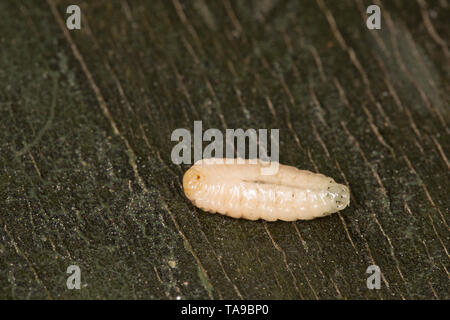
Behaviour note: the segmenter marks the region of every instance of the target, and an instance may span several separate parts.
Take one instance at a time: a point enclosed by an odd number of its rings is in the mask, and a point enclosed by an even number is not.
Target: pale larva
[[[328,215],[344,209],[349,203],[350,199],[349,189],[344,185],[336,183],[333,179],[320,174],[298,169],[294,167],[279,164],[278,171],[272,175],[261,175],[263,163],[259,161],[255,164],[251,164],[248,160],[239,159],[244,163],[225,164],[225,159],[213,159],[217,162],[202,160],[197,161],[185,174],[183,178],[183,186],[185,194],[196,206],[206,211],[213,213],[217,212],[235,218],[242,218],[250,220],[263,219],[269,221],[282,220],[286,221],[307,220]]]

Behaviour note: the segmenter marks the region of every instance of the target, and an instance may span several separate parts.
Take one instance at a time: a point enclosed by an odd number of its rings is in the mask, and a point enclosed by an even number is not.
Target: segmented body
[[[286,221],[307,220],[328,215],[343,209],[349,204],[349,189],[344,185],[336,183],[333,179],[320,174],[298,169],[294,167],[279,164],[278,172],[273,175],[261,175],[262,163],[252,164],[247,160],[242,164],[209,164],[202,159],[193,165],[185,174],[183,178],[183,186],[186,196],[198,207],[205,211],[213,213],[217,212],[235,218],[242,218],[252,220],[263,219],[269,221],[282,220]]]

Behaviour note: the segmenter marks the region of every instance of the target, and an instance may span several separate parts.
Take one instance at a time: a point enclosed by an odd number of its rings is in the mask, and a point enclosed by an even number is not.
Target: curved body
[[[346,186],[337,183],[331,178],[322,175],[280,164],[277,173],[272,175],[262,175],[263,162],[252,164],[246,159],[243,164],[226,164],[223,158],[218,160],[223,160],[223,164],[211,163],[206,160],[197,161],[185,174],[183,178],[183,186],[186,196],[198,207],[205,211],[213,213],[217,212],[235,218],[242,218],[250,220],[263,219],[269,221],[282,220],[286,221],[307,220],[328,215],[343,209],[349,204],[349,190]]]

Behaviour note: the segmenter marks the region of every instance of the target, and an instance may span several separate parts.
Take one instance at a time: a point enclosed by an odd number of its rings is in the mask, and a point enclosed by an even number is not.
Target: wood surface
[[[449,0],[346,1],[218,0],[22,1],[0,1],[0,299],[429,299],[449,299],[449,182],[450,54],[448,49],[450,8]],[[324,174],[351,187],[351,207],[327,218],[289,223],[236,220],[203,212],[192,205],[183,194],[181,182],[188,165],[173,165],[171,133],[178,128],[193,130],[194,120],[202,120],[204,128],[280,129],[280,163]],[[82,8],[81,30],[67,30],[67,6],[76,3]],[[371,3],[381,6],[381,30],[368,30],[366,9]],[[381,290],[368,290],[366,268],[374,264],[381,268]],[[69,265],[81,267],[81,290],[68,290],[66,269]]]

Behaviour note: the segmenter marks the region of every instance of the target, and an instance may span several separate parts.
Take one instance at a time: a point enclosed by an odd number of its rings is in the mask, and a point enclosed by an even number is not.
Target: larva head
[[[194,165],[193,167],[192,167],[184,174],[183,179],[183,187],[185,194],[186,195],[188,199],[193,200],[194,198],[195,193],[201,188],[202,184],[204,184],[205,177],[203,173],[201,172],[200,167]]]
[[[326,198],[330,201],[330,205],[331,209],[329,213],[329,214],[337,212],[341,210],[342,210],[349,205],[350,199],[350,195],[348,187],[344,185],[340,184],[338,184],[333,181],[327,188],[327,196]]]

